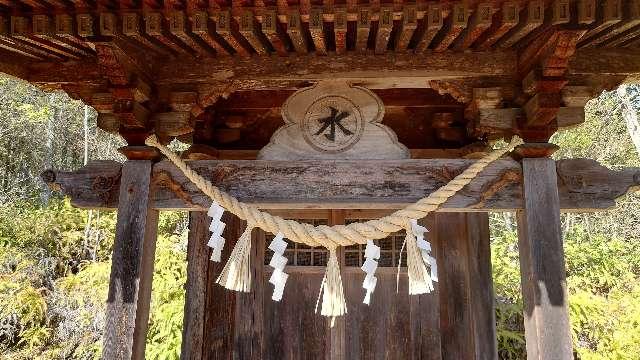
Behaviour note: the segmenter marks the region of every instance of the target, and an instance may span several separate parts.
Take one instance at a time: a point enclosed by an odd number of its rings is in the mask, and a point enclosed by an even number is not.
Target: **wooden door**
[[[314,312],[328,255],[325,249],[290,243],[285,254],[290,259],[285,271],[290,274],[282,299],[279,303],[271,300],[273,286],[267,282],[272,272],[268,264],[272,253],[267,247],[273,235],[254,229],[252,247],[253,280],[251,293],[234,293],[214,284],[223,264],[209,262],[208,268],[203,349],[203,358],[212,359],[438,359],[496,359],[488,235],[488,219],[485,214],[439,214],[428,216],[424,223],[430,230],[429,238],[439,265],[440,282],[433,293],[417,296],[408,296],[406,269],[406,251],[400,255],[404,234],[395,234],[376,242],[383,249],[376,274],[379,280],[369,306],[362,303],[365,293],[361,286],[365,275],[360,268],[363,261],[364,245],[351,246],[340,250],[339,257],[348,314],[337,319],[332,328],[328,319]],[[284,217],[312,223],[334,225],[381,217],[385,211],[361,210],[298,210],[290,212],[270,211]],[[227,216],[225,235],[228,241],[223,258],[227,258],[234,244],[246,225],[232,216]],[[396,282],[398,262],[401,258],[400,281]]]

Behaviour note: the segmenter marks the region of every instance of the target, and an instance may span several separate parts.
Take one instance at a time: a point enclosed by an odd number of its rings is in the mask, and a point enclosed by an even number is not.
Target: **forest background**
[[[77,210],[57,194],[51,192],[38,177],[47,168],[67,170],[77,169],[88,161],[100,159],[124,160],[115,149],[123,145],[121,140],[96,128],[96,112],[62,93],[45,93],[28,84],[0,74],[0,358],[17,359],[92,359],[100,357],[116,212]],[[616,210],[589,214],[562,214],[562,224],[567,264],[571,319],[576,357],[582,359],[639,359],[640,349],[640,237],[640,192],[619,199]],[[187,218],[184,212],[162,212],[161,216],[154,274],[150,327],[147,338],[146,357],[152,359],[178,359],[180,350],[186,274]],[[640,107],[640,86],[629,86],[622,96],[617,92],[605,92],[587,104],[586,122],[578,128],[558,133],[551,141],[561,146],[555,158],[592,158],[613,169],[625,166],[640,166],[640,160],[623,119],[623,111],[638,111]],[[491,217],[492,259],[500,359],[525,359],[524,337],[517,242],[514,213],[493,213]]]

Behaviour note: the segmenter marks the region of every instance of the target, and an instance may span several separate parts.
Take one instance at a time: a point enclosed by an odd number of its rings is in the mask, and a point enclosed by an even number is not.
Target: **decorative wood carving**
[[[403,145],[398,143],[396,136],[390,129],[380,123],[384,115],[384,107],[381,100],[371,91],[361,87],[351,86],[344,82],[325,81],[294,93],[285,103],[282,108],[282,116],[286,124],[274,133],[269,144],[262,149],[258,157],[265,160],[334,159],[400,159],[409,157],[409,152]]]

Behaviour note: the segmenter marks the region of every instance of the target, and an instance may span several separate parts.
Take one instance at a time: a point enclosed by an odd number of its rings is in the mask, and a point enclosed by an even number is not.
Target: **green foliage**
[[[640,254],[637,249],[637,243],[640,239],[640,195],[635,193],[618,200],[618,205],[615,210],[589,214],[563,214],[562,219],[569,299],[574,345],[578,358],[586,360],[605,359],[637,359],[640,352]],[[553,141],[561,146],[556,158],[592,158],[609,167],[640,166],[640,159],[631,141],[624,122],[620,117],[619,101],[614,93],[603,93],[599,98],[591,101],[587,107],[586,123],[579,128],[555,134]],[[491,214],[492,254],[500,355],[501,359],[524,359],[525,355],[518,255],[517,239],[511,214]]]
[[[154,359],[178,359],[180,355],[185,296],[184,287],[186,276],[186,254],[187,232],[185,222],[186,218],[185,213],[176,212],[162,213],[159,227],[164,235],[159,238],[157,246],[152,296],[150,326],[147,337],[146,357]]]
[[[110,255],[114,237],[115,213],[74,209],[68,202],[53,198],[37,176],[46,167],[71,170],[82,165],[85,146],[92,158],[117,158],[115,149],[122,142],[98,130],[95,125],[95,113],[91,111],[87,120],[88,138],[84,137],[85,106],[61,93],[48,94],[14,79],[0,76],[0,359],[99,359],[110,270]],[[563,221],[571,320],[576,353],[580,359],[637,359],[640,352],[640,255],[635,244],[640,240],[640,195],[631,195],[619,200],[617,210],[592,214],[564,214]],[[178,359],[180,352],[186,270],[186,218],[184,213],[168,212],[160,215],[149,330],[147,336],[147,359]],[[525,350],[517,240],[513,216],[509,214],[491,214],[492,253],[499,352],[501,359],[525,359]],[[595,159],[609,167],[640,166],[640,162],[620,115],[620,102],[615,93],[605,93],[588,104],[586,123],[579,128],[557,134],[552,140],[561,146],[556,158],[586,157]],[[640,86],[633,89],[637,95]]]

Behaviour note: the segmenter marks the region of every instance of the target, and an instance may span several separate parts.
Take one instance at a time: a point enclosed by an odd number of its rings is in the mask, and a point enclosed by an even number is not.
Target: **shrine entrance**
[[[399,233],[375,242],[381,247],[376,292],[369,306],[362,303],[365,292],[362,286],[364,274],[360,268],[363,262],[364,245],[355,245],[343,248],[339,255],[348,314],[336,319],[332,328],[331,320],[313,312],[329,255],[326,249],[290,243],[285,253],[289,277],[283,298],[279,303],[271,300],[272,285],[268,283],[272,270],[268,265],[271,252],[265,247],[274,236],[261,230],[254,230],[251,260],[255,279],[251,293],[231,293],[213,283],[222,268],[221,264],[203,260],[200,271],[208,273],[207,290],[200,294],[206,303],[202,356],[206,359],[317,359],[320,353],[326,359],[438,359],[493,358],[497,355],[490,259],[488,217],[485,213],[439,213],[425,218],[424,223],[430,230],[429,237],[439,263],[439,282],[434,293],[415,296],[408,296],[406,266],[406,249],[401,253],[404,234]],[[337,225],[382,217],[390,210],[360,209],[334,209],[330,210],[268,210],[273,214],[317,225]],[[227,216],[225,238],[238,239],[246,224],[233,216]],[[188,241],[205,246],[209,233],[199,233],[197,227]],[[205,213],[191,212],[192,224],[207,224]],[[194,302],[193,297],[188,294],[187,302]],[[397,281],[399,259],[401,264]]]

